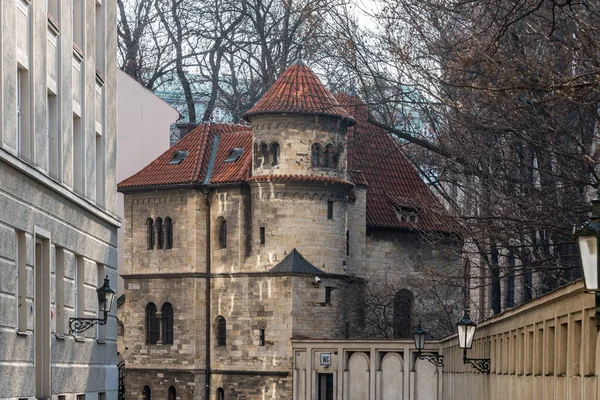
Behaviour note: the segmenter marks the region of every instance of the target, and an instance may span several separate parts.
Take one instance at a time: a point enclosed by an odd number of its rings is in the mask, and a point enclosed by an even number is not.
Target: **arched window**
[[[157,315],[157,309],[154,303],[149,303],[146,307],[146,344],[157,344],[159,337],[159,321]]]
[[[394,338],[411,338],[412,316],[414,297],[411,291],[407,289],[401,289],[394,295],[394,308],[393,317]]]
[[[258,143],[254,143],[253,152],[254,150],[254,168],[258,168],[262,166],[262,161],[261,152],[260,154]]]
[[[163,334],[163,344],[173,344],[173,306],[169,303],[164,303],[161,309],[162,324]]]
[[[341,154],[343,150],[343,146],[341,145],[339,145],[333,157],[333,168],[337,168],[336,169],[340,168],[340,162]]]
[[[275,166],[279,164],[279,157],[280,147],[278,143],[274,142],[270,144],[271,162],[272,166]]]
[[[151,390],[149,386],[147,384],[143,389],[143,399],[146,400],[151,400]]]
[[[166,217],[164,223],[164,232],[166,239],[166,244],[165,249],[172,249],[173,247],[173,233],[172,220],[170,217]]]
[[[324,157],[324,164],[326,168],[332,168],[334,163],[333,162],[333,157],[335,156],[335,152],[334,148],[332,144],[327,144],[325,148]]]
[[[312,159],[312,166],[314,167],[318,167],[322,166],[322,149],[320,145],[321,144],[316,143],[314,144],[313,144],[311,149]]]
[[[263,142],[263,143],[260,144],[260,150],[262,157],[262,166],[265,166],[269,164],[269,153],[267,144]]]
[[[156,233],[157,237],[157,249],[163,249],[164,243],[164,234],[163,230],[162,219],[161,218],[157,218],[155,224]]]
[[[170,386],[168,390],[168,400],[176,400],[176,390],[174,386]]]
[[[226,322],[224,318],[225,317],[219,316],[216,318],[217,338],[217,346],[226,346]]]
[[[217,390],[217,394],[216,399],[219,400],[225,400],[224,389],[220,387]]]
[[[151,251],[154,247],[154,240],[155,242],[154,235],[154,226],[152,218],[148,218],[146,222],[147,230],[147,249]]]
[[[227,246],[227,225],[226,221],[223,217],[219,217],[217,221],[218,222],[217,227],[218,225],[218,244],[220,249],[225,249]]]

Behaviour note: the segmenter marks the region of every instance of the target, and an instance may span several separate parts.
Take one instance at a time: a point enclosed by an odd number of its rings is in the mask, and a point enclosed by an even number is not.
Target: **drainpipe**
[[[211,292],[210,287],[211,281],[210,277],[211,271],[211,224],[209,191],[204,189],[206,216],[206,292],[205,290],[206,296],[205,300],[206,306],[206,355],[206,389],[205,400],[210,400],[210,392],[211,346]]]

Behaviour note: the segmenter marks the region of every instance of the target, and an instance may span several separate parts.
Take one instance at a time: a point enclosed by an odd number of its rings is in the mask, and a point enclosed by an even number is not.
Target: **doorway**
[[[327,374],[320,373],[318,376],[318,400],[333,400],[334,398],[333,387],[334,389],[334,383],[333,374],[329,373]]]

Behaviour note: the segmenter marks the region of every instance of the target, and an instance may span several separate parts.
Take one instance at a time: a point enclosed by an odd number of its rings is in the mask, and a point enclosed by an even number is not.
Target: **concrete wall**
[[[87,0],[80,2],[77,47],[74,47],[73,2],[32,2],[20,0],[0,3],[0,183],[0,331],[0,398],[53,397],[64,395],[69,400],[80,394],[91,396],[104,393],[108,399],[117,398],[116,337],[115,310],[110,313],[105,327],[90,329],[76,338],[68,333],[68,318],[74,316],[76,306],[80,317],[97,318],[97,299],[95,291],[106,274],[116,289],[117,237],[116,192],[116,51],[116,25],[116,3],[108,1]]]
[[[170,125],[178,119],[179,114],[174,108],[137,82],[121,70],[117,70],[117,81],[118,85],[117,98],[118,107],[117,112],[117,138],[119,150],[117,154],[117,182],[129,177],[147,165],[169,148],[169,139]],[[117,213],[120,217],[124,216],[124,195],[118,192]],[[119,250],[118,269],[119,274],[124,273],[124,252]],[[122,230],[118,233],[119,249],[124,247],[124,234]],[[122,279],[119,277],[119,294],[122,294]]]
[[[445,358],[443,381],[444,400],[474,400],[485,399],[544,400],[551,399],[572,400],[600,398],[600,386],[597,378],[600,367],[600,336],[596,327],[594,316],[595,312],[594,295],[585,293],[583,283],[578,281],[481,323],[477,329],[473,349],[468,351],[468,358],[490,358],[491,374],[481,374],[462,362],[463,351],[458,348],[456,338],[451,337],[439,343]]]

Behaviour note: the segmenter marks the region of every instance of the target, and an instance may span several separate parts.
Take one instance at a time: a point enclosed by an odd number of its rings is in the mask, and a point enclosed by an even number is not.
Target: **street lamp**
[[[457,322],[459,345],[464,351],[463,356],[463,360],[464,364],[469,364],[474,368],[483,373],[490,373],[490,359],[479,359],[467,358],[467,350],[472,347],[474,336],[477,325],[470,317],[470,311],[467,307],[464,311],[462,319]]]
[[[425,343],[425,339],[427,332],[421,328],[421,322],[419,322],[416,329],[413,334],[415,346],[417,350],[417,356],[419,360],[426,360],[438,367],[443,367],[443,355],[436,354],[432,353],[422,353]]]
[[[106,277],[103,285],[96,290],[98,299],[99,309],[103,314],[103,318],[69,318],[69,334],[77,333],[81,333],[87,330],[96,324],[105,325],[107,320],[108,313],[112,307],[112,305],[116,292],[110,287],[108,275]]]
[[[575,234],[579,249],[585,286],[587,292],[594,293],[596,301],[596,327],[600,332],[600,269],[598,253],[600,246],[600,191],[596,198],[592,200],[592,214],[589,221],[580,229]]]

